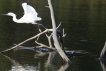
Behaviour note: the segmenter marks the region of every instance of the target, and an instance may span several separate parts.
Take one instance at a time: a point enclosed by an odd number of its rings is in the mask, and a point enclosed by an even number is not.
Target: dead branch
[[[52,32],[50,36],[49,37],[46,33],[46,37],[48,38],[49,45],[51,49],[53,47],[51,42]]]
[[[44,32],[39,33],[36,35],[30,38],[29,38],[22,42],[11,48],[7,49],[3,51],[2,50],[2,54],[4,52],[6,52],[10,50],[14,49],[19,46],[31,40],[36,38],[45,33],[49,31],[52,31],[52,29],[47,29],[43,31]]]
[[[100,55],[100,59],[103,59],[105,51],[106,51],[106,40],[105,43]]]
[[[48,3],[51,15],[52,24],[53,30],[53,38],[55,45],[56,48],[58,52],[63,59],[66,63],[70,63],[70,60],[69,59],[61,48],[61,47],[58,40],[57,36],[57,32],[55,31],[57,31],[56,26],[54,15],[53,6],[52,8],[51,0],[48,0]]]

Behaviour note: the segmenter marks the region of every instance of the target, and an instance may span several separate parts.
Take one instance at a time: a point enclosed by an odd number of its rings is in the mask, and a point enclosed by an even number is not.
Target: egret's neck
[[[18,19],[17,19],[15,14],[12,15],[13,19],[14,22],[18,22]]]

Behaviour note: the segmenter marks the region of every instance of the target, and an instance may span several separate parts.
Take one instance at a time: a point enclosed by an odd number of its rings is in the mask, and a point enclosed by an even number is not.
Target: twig
[[[48,36],[45,32],[47,39],[48,37],[48,40],[50,48],[52,48],[51,38],[52,36],[52,32],[50,36]]]
[[[39,43],[36,41],[34,42],[39,45],[41,46],[36,46],[36,48],[45,47],[49,49],[54,50],[54,48],[50,48],[50,47],[41,43]]]
[[[61,25],[62,22],[60,22],[60,23],[56,29],[58,29]]]
[[[63,36],[61,37],[66,37],[67,34],[64,34],[64,27],[63,30]]]

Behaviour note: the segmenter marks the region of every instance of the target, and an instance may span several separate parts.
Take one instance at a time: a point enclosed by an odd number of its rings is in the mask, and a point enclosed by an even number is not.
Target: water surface
[[[47,53],[37,51],[25,50],[11,51],[5,55],[0,55],[0,70],[3,71],[17,71],[15,70],[22,71],[69,71],[104,71],[102,68],[106,65],[102,62],[98,61],[99,55],[104,45],[106,37],[106,1],[102,0],[76,0],[52,0],[52,2],[54,9],[55,17],[57,25],[62,21],[62,24],[60,28],[58,29],[62,30],[64,28],[67,34],[66,38],[63,39],[63,45],[68,51],[75,50],[75,51],[80,50],[86,50],[82,53],[78,53],[72,58],[70,58],[71,63],[68,67],[68,65],[64,65],[62,59],[58,54],[58,53],[53,52]],[[28,38],[33,36],[39,32],[37,26],[38,25],[26,24],[18,24],[12,21],[12,17],[4,16],[0,16],[0,51],[2,51],[8,48],[10,48],[16,44],[17,44]],[[38,16],[42,18],[42,19],[43,20],[38,22],[44,24],[45,27],[50,28],[52,27],[51,22],[50,14],[49,9],[44,6],[48,6],[47,0],[20,0],[0,0],[0,14],[4,14],[10,12],[15,12],[13,13],[17,14],[17,18],[21,18],[23,14],[23,10],[21,4],[24,2],[26,2],[35,8],[38,13]],[[32,40],[22,45],[28,47],[32,47],[36,46],[35,42],[34,41],[36,40]],[[46,38],[43,36],[39,41],[47,45]],[[105,59],[104,62],[106,62]],[[41,53],[41,57],[40,55]]]

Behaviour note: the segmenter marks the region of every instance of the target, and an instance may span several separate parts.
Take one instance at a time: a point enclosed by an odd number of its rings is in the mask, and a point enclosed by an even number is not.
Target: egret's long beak
[[[1,14],[4,15],[8,16],[8,14]]]

